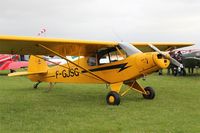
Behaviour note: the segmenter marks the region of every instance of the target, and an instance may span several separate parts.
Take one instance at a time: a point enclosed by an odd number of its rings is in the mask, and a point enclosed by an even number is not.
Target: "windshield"
[[[129,43],[119,43],[119,45],[127,54],[129,56],[136,53],[141,53],[141,51],[131,44]]]

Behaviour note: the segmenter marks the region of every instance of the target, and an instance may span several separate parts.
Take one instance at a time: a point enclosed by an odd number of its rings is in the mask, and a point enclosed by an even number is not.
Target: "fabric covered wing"
[[[51,38],[34,37],[16,36],[0,36],[0,54],[11,54],[30,55],[53,55],[52,53],[48,51],[43,48],[39,47],[38,44],[44,45],[46,47],[64,56],[87,56],[93,54],[99,49],[106,47],[111,47],[118,44],[116,42],[112,42],[94,41],[74,40],[61,39]]]
[[[155,46],[160,50],[163,51],[167,51],[171,49],[175,49],[183,47],[191,46],[194,44],[192,43],[183,43],[179,42],[181,43],[166,42],[158,42],[160,43],[156,42],[135,42],[131,43],[133,45],[137,48],[143,52],[151,52],[155,51],[151,49],[148,45],[149,44],[151,44]]]

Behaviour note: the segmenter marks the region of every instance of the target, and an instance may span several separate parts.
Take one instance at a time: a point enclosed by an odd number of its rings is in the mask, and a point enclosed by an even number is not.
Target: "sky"
[[[142,42],[147,41],[152,42],[191,42],[196,44],[200,48],[200,0],[17,0],[2,0],[0,6],[0,35],[15,35],[36,36],[44,28],[48,31],[42,36],[71,39],[97,40],[104,41],[113,41],[136,42]]]

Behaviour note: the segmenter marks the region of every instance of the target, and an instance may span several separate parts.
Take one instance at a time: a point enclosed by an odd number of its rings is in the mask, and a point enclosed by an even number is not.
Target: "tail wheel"
[[[10,73],[12,73],[17,72],[15,70],[11,69],[10,68]]]
[[[108,93],[106,97],[107,104],[112,105],[119,105],[120,103],[120,97],[118,93],[113,91],[112,91]]]
[[[143,96],[146,100],[147,99],[154,99],[155,95],[155,90],[154,92],[153,88],[149,87],[145,87],[144,90],[145,90],[147,94],[145,95],[144,93]]]
[[[38,85],[42,82],[38,81],[37,83],[33,85],[33,88],[36,89],[38,88]]]

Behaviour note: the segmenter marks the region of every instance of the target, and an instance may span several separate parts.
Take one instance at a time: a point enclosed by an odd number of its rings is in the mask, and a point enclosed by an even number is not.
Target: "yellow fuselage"
[[[107,81],[111,84],[125,81],[134,79],[135,80],[141,77],[156,71],[160,69],[161,68],[167,68],[170,62],[162,57],[159,57],[157,52],[151,52],[147,53],[140,53],[134,54],[128,57],[123,60],[112,62],[112,63],[95,66],[89,66],[87,62],[88,61],[88,57],[80,58],[81,59],[75,61],[75,63],[87,69],[91,72]],[[30,80],[34,81],[47,82],[53,82],[74,83],[105,83],[105,82],[92,75],[86,71],[76,66],[69,63],[64,65],[65,67],[59,65],[49,68],[48,69],[46,74],[30,75],[28,76]]]

